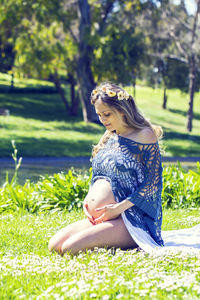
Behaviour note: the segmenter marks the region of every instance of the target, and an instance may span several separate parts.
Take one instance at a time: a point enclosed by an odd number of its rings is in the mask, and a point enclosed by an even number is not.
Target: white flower
[[[106,92],[109,97],[115,97],[116,96],[116,92],[112,91],[107,89]]]
[[[124,97],[127,101],[129,98],[129,94],[126,92],[124,92]]]
[[[124,99],[124,95],[123,91],[121,91],[116,95],[118,96],[118,100],[123,100]]]

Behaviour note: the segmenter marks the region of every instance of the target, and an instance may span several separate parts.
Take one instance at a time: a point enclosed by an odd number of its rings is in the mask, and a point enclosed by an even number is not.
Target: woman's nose
[[[102,123],[106,121],[106,117],[102,117],[101,119]]]
[[[106,118],[100,117],[99,119],[101,123],[104,123],[105,119]]]

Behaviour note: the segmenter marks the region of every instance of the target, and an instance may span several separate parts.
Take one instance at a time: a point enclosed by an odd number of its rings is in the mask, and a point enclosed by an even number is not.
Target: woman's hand
[[[116,204],[112,204],[106,205],[100,208],[94,209],[97,211],[98,211],[102,212],[101,216],[95,219],[95,224],[98,224],[103,222],[106,221],[117,218],[121,213],[119,204],[117,202]]]
[[[88,205],[86,201],[84,201],[83,204],[83,210],[86,216],[93,225],[97,224],[95,222],[95,221],[94,217],[89,214],[88,209]]]

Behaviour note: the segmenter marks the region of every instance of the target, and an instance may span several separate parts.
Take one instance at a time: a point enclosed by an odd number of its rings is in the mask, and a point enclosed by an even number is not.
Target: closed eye
[[[105,114],[105,113],[101,116],[100,114],[96,114],[100,117],[104,116],[105,117],[109,117],[110,115],[110,113]]]

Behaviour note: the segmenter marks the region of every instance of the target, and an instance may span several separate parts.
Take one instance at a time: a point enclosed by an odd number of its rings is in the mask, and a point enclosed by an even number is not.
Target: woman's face
[[[114,130],[118,133],[120,133],[121,130],[124,129],[125,125],[123,121],[123,114],[120,112],[116,112],[110,107],[104,103],[100,100],[97,100],[94,106],[97,114],[99,117],[100,122],[105,126],[107,130],[111,131],[115,131]]]

